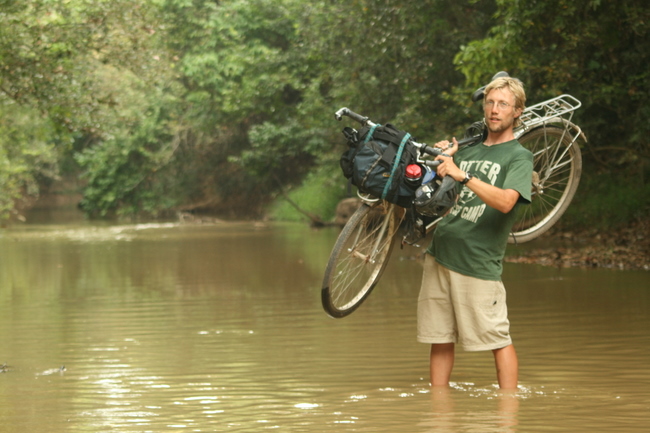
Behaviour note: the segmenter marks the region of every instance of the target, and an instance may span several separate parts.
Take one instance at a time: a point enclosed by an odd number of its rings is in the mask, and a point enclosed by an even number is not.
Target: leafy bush
[[[7,220],[12,213],[16,214],[16,204],[22,201],[38,198],[39,192],[38,182],[52,181],[58,174],[58,154],[55,146],[57,137],[52,125],[47,119],[43,119],[38,113],[15,104],[9,104],[0,107],[0,220]]]
[[[605,172],[594,174],[587,173],[583,177],[577,193],[571,205],[560,221],[560,227],[570,229],[584,228],[587,223],[591,228],[601,229],[616,228],[626,225],[635,219],[643,217],[649,211],[650,195],[650,184],[634,181],[624,174],[618,173],[609,173]]]

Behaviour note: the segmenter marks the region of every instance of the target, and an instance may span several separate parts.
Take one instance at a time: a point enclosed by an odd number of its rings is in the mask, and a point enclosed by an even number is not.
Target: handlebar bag
[[[407,165],[416,162],[417,156],[417,150],[412,143],[410,134],[400,130],[389,124],[363,128],[357,132],[348,128],[343,131],[348,139],[349,149],[341,156],[340,163],[344,175],[363,193],[372,195],[403,207],[411,207],[418,186],[417,182],[408,181],[405,175]]]

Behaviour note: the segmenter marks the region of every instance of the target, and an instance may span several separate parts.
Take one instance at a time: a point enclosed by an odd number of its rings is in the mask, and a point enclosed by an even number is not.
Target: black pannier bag
[[[340,163],[343,173],[362,193],[366,193],[406,208],[411,207],[419,182],[412,183],[405,178],[406,165],[416,162],[417,150],[412,143],[410,134],[399,130],[390,124],[362,128],[358,132],[348,127],[342,131],[348,140],[349,149],[341,156]]]

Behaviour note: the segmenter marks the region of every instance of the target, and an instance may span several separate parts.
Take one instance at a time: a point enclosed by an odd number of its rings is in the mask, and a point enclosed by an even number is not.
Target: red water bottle
[[[408,182],[414,184],[419,184],[421,180],[422,176],[422,167],[418,164],[410,164],[406,166],[405,175]]]

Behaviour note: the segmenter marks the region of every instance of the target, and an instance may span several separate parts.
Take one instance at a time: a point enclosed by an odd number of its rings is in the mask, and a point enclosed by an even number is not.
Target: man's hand
[[[512,189],[502,189],[481,181],[476,177],[474,177],[465,185],[471,190],[484,202],[489,206],[494,208],[504,213],[511,211],[519,198],[519,193]],[[440,155],[434,159],[441,162],[436,171],[439,176],[450,176],[455,180],[460,182],[464,180],[466,176],[466,172],[460,169],[454,162],[452,157]],[[449,145],[449,141],[440,141],[433,146],[445,149]],[[458,142],[454,139],[453,153],[458,149]],[[445,154],[453,154],[449,150],[445,150]]]
[[[434,144],[434,147],[441,149],[443,149],[445,154],[452,156],[455,154],[458,149],[458,142],[455,137],[453,139],[452,137],[452,142],[445,140],[438,142]]]
[[[440,165],[437,166],[436,170],[438,175],[443,177],[448,175],[457,181],[462,181],[465,177],[465,172],[463,171],[456,165],[451,156],[458,150],[458,143],[454,137],[452,142],[446,141],[441,141],[435,144],[434,147],[444,149],[446,155],[440,155],[435,158],[436,161],[441,161]]]

